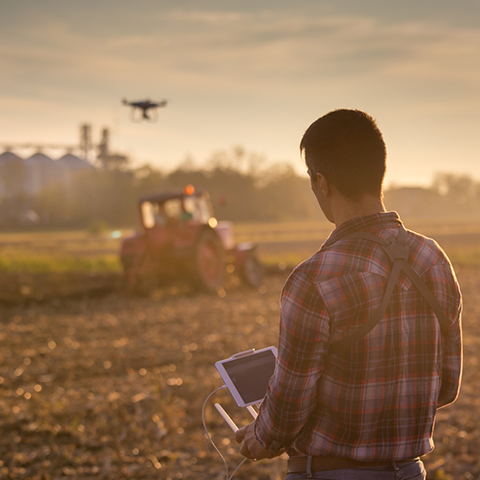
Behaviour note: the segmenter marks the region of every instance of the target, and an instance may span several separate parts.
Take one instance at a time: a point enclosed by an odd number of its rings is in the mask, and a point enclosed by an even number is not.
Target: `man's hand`
[[[261,444],[256,440],[254,430],[254,421],[248,425],[238,430],[235,435],[237,443],[241,443],[240,453],[247,458],[253,460],[268,459],[276,457],[282,454],[283,450],[273,453],[270,450],[263,448]]]

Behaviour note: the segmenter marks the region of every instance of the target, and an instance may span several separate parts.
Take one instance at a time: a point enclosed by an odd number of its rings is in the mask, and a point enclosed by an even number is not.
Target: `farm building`
[[[80,170],[94,168],[92,164],[71,154],[66,154],[56,161],[43,153],[38,152],[25,159],[10,151],[5,151],[0,156],[0,225],[29,224],[47,221],[48,216],[44,218],[36,212],[36,201],[40,193],[46,188],[57,185],[63,186],[67,190],[71,184],[74,174]]]
[[[56,161],[56,165],[60,168],[61,176],[61,182],[67,185],[70,184],[75,173],[81,170],[94,168],[92,164],[70,153],[63,156]]]
[[[17,196],[23,193],[26,176],[26,165],[23,159],[10,151],[0,154],[0,198]]]
[[[44,188],[61,181],[60,174],[60,170],[53,159],[40,152],[38,152],[24,160],[26,167],[26,176],[24,186],[24,192],[29,196],[36,196]]]
[[[81,169],[90,168],[95,168],[90,163],[70,153],[63,156],[59,160],[54,160],[43,153],[37,152],[28,158],[23,159],[11,151],[6,151],[0,155],[0,198],[9,198],[21,195],[28,197],[34,197],[40,193],[42,189],[52,185],[60,183],[67,186],[71,180],[73,174]]]

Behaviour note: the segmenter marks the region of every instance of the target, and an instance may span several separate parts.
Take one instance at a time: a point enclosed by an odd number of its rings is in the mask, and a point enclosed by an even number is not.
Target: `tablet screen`
[[[275,355],[273,349],[266,349],[243,357],[230,359],[220,362],[230,380],[229,383],[226,378],[222,375],[235,398],[236,396],[231,388],[230,382],[233,386],[236,390],[243,404],[247,405],[261,402],[265,396],[270,379],[274,372],[275,366]]]

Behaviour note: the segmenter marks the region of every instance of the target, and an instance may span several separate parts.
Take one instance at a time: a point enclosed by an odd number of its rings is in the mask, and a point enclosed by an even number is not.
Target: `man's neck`
[[[358,201],[353,202],[350,200],[342,196],[338,196],[332,206],[334,222],[337,227],[341,225],[347,221],[357,217],[372,215],[386,211],[382,200],[375,196],[365,195]]]

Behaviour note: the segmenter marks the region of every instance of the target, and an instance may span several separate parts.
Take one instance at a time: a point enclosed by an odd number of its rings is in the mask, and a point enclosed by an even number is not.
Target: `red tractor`
[[[158,283],[176,279],[187,280],[197,289],[214,291],[223,285],[227,272],[234,272],[251,287],[260,287],[262,280],[262,267],[255,253],[255,247],[250,243],[234,244],[232,222],[217,222],[214,216],[208,193],[195,192],[192,186],[187,186],[183,192],[164,193],[141,198],[139,204],[143,233],[125,238],[122,243],[120,255],[125,274],[126,286],[131,291],[147,291]]]

